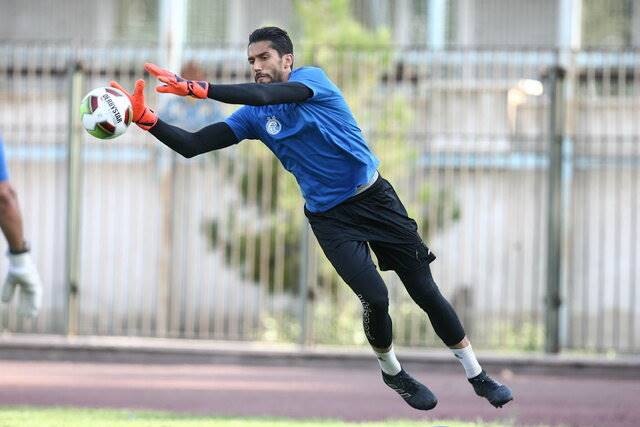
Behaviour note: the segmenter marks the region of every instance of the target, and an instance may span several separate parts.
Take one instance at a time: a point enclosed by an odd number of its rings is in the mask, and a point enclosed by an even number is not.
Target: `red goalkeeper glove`
[[[209,83],[205,81],[200,81],[186,80],[179,76],[165,69],[161,68],[154,64],[150,63],[146,63],[144,66],[145,70],[146,70],[164,84],[156,87],[156,91],[160,93],[169,93],[182,96],[190,96],[201,99],[206,99],[208,96]]]
[[[133,94],[131,94],[127,91],[115,81],[110,82],[111,86],[123,92],[130,100],[132,107],[132,120],[141,128],[148,131],[157,123],[158,117],[153,110],[152,110],[145,104],[144,97],[144,80],[140,79],[135,82],[135,88]]]

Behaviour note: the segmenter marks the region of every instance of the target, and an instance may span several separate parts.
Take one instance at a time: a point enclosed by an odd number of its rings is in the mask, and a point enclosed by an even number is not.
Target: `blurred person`
[[[9,303],[18,287],[19,297],[18,314],[29,317],[36,317],[41,306],[42,290],[40,277],[30,254],[30,248],[24,237],[22,217],[20,212],[16,193],[9,181],[8,170],[4,153],[4,144],[0,135],[0,226],[8,244],[9,269],[3,286],[1,299],[3,303]]]
[[[223,120],[225,118],[216,100],[210,99],[201,100],[193,97],[175,97],[175,96],[166,101],[158,112],[158,116],[165,122],[191,132],[194,132],[209,124]],[[188,80],[199,81],[205,80],[206,75],[203,69],[194,61],[189,61],[182,66],[180,73],[181,77]]]
[[[134,110],[133,119],[142,129],[147,130],[163,143],[187,158],[230,146],[246,139],[261,140],[296,178],[305,201],[305,213],[323,251],[338,273],[358,297],[363,307],[363,323],[365,334],[378,359],[384,383],[394,390],[412,407],[426,411],[436,406],[437,398],[428,388],[409,375],[401,366],[394,352],[392,341],[392,321],[388,312],[388,290],[370,255],[370,248],[376,254],[381,270],[395,270],[413,300],[426,312],[436,333],[460,362],[476,394],[487,399],[494,407],[500,407],[513,399],[511,389],[488,376],[479,364],[461,323],[453,308],[440,292],[432,276],[429,264],[436,258],[418,235],[416,222],[410,218],[392,186],[376,171],[379,161],[369,148],[341,92],[319,67],[294,67],[293,45],[286,31],[276,27],[263,27],[250,34],[247,52],[255,83],[221,85],[185,79],[153,64],[145,64],[145,69],[164,83],[155,89],[160,92],[243,105],[223,121],[211,124],[196,132],[189,132],[163,122],[144,102],[144,80],[138,80],[131,98]],[[111,85],[124,91],[116,81]]]

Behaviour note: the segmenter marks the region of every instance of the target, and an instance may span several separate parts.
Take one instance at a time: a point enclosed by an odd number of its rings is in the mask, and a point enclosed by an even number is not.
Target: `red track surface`
[[[515,401],[500,409],[495,409],[487,402],[475,396],[462,373],[443,373],[413,370],[412,374],[426,383],[438,396],[439,404],[433,411],[421,412],[411,409],[391,390],[384,386],[376,370],[315,367],[270,367],[227,365],[151,365],[0,361],[0,401],[2,405],[70,406],[166,410],[193,414],[333,418],[356,421],[405,418],[429,421],[434,419],[511,420],[516,426],[537,424],[579,426],[640,426],[640,383],[636,380],[534,375],[512,375],[508,378],[498,378],[514,389]]]

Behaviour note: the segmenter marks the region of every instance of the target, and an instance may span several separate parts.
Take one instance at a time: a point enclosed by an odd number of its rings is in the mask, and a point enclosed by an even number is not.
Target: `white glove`
[[[18,309],[18,314],[29,317],[33,317],[37,316],[42,300],[42,291],[41,280],[35,265],[31,257],[29,252],[18,254],[14,254],[8,253],[9,263],[9,269],[2,291],[2,302],[7,303],[11,300],[15,291],[16,287],[20,286],[20,299]]]

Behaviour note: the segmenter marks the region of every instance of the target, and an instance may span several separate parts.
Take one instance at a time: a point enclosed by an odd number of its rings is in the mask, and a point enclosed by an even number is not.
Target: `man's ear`
[[[283,60],[285,68],[287,68],[288,67],[291,71],[292,69],[292,68],[294,60],[294,55],[292,54],[287,54],[283,55]]]

